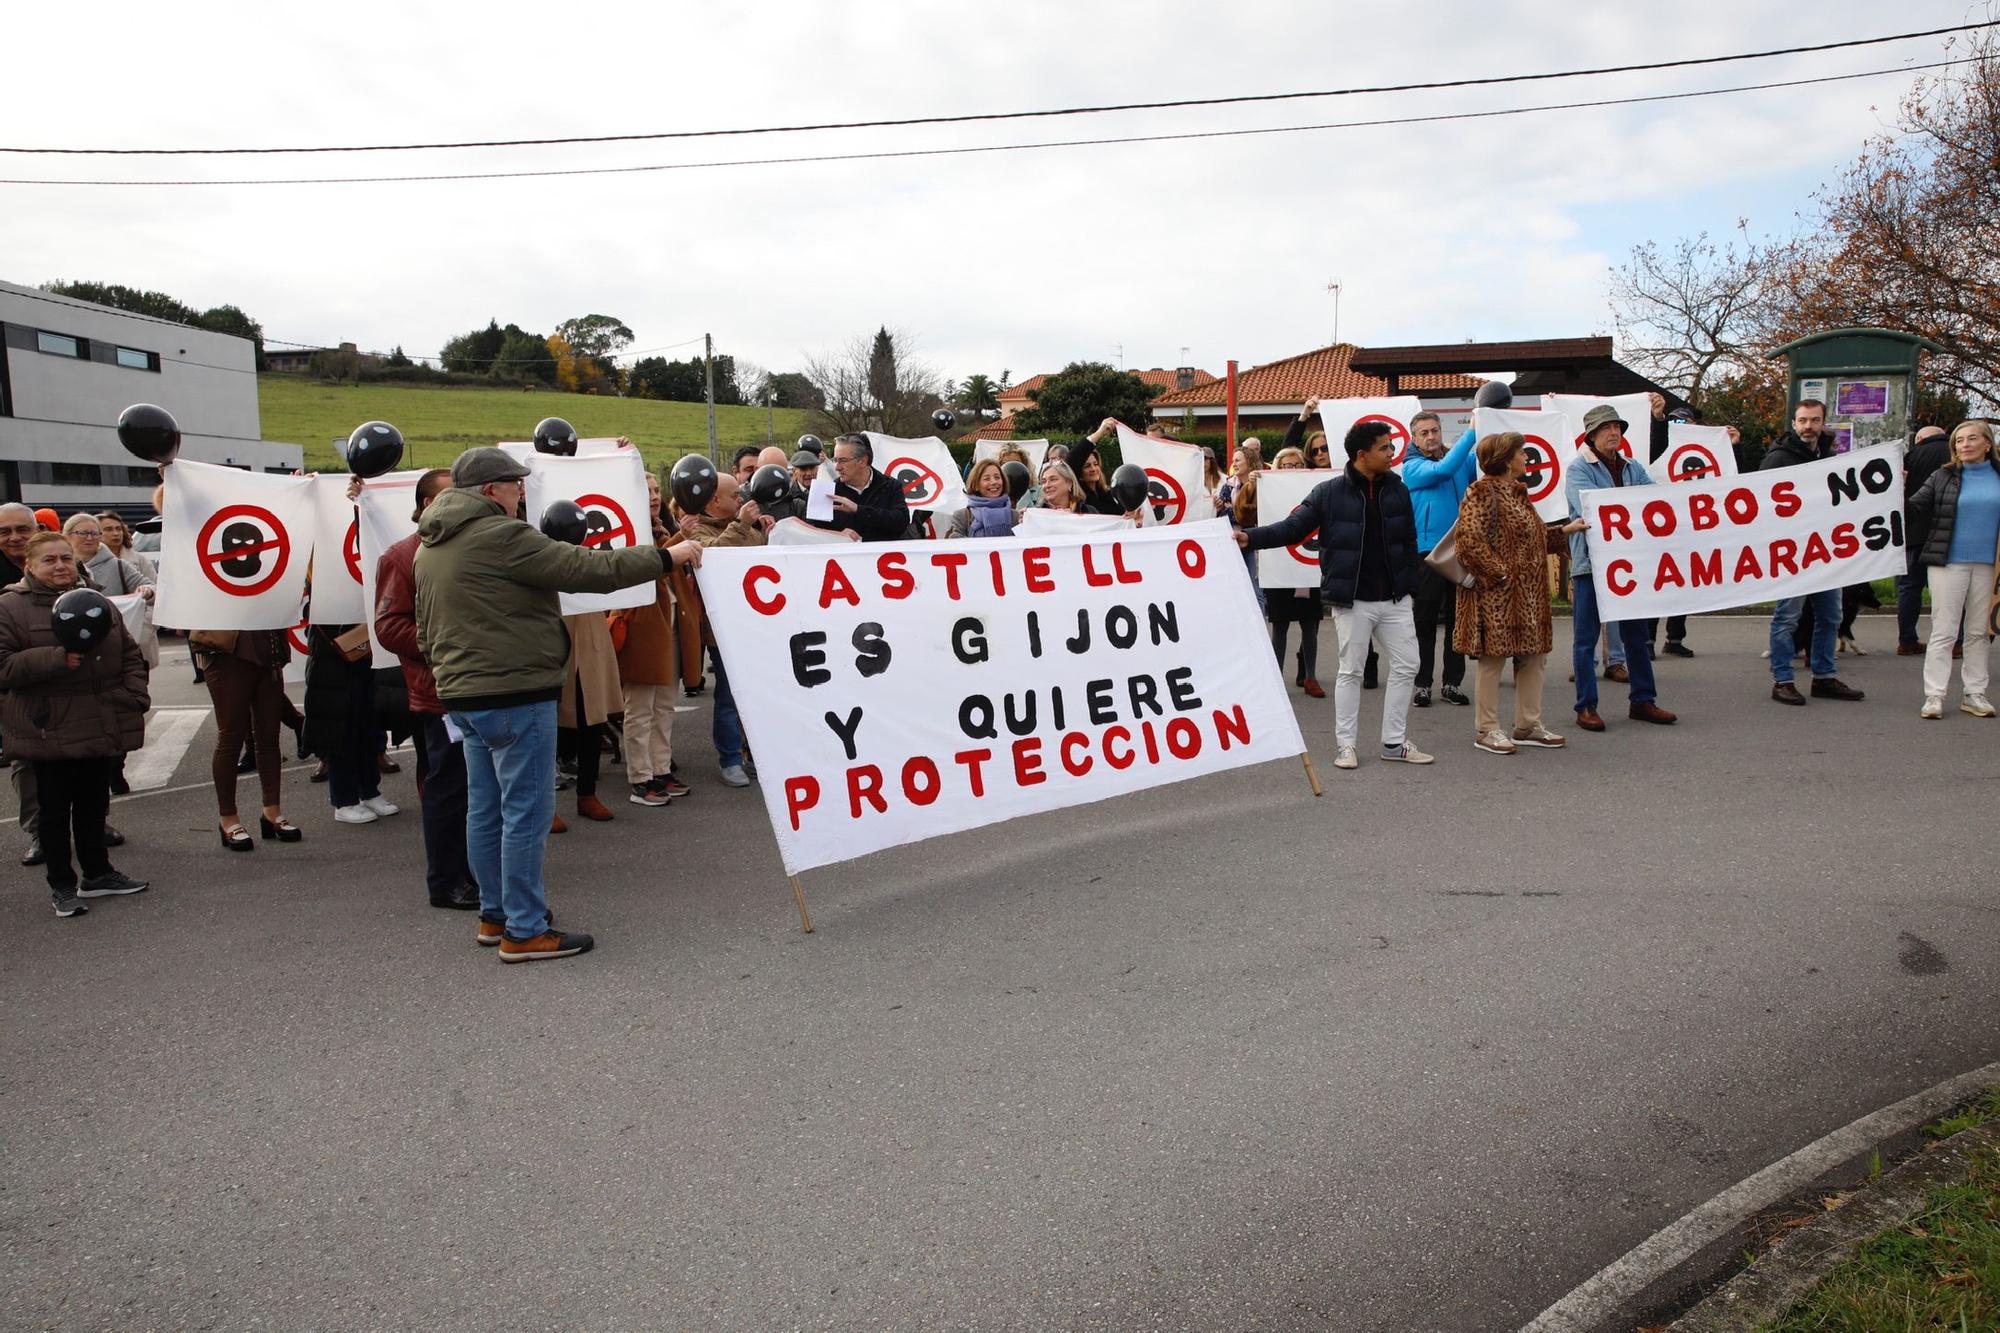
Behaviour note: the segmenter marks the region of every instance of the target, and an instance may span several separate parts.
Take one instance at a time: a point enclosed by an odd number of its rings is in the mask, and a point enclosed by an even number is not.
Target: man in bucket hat
[[[1601,404],[1588,410],[1584,419],[1584,445],[1567,468],[1566,489],[1570,519],[1581,518],[1580,493],[1586,490],[1653,484],[1645,466],[1625,452],[1624,438],[1629,426],[1610,405]],[[1598,686],[1595,668],[1595,648],[1601,626],[1584,532],[1571,535],[1573,658],[1578,725],[1586,731],[1601,732],[1607,728],[1598,711]],[[1675,723],[1677,715],[1658,706],[1646,621],[1624,621],[1608,627],[1625,646],[1630,696],[1629,716],[1634,720],[1663,725]]]

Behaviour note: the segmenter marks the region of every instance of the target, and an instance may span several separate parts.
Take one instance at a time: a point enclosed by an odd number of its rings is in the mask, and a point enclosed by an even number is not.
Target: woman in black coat
[[[360,626],[314,624],[310,629],[306,677],[304,742],[327,762],[329,794],[337,822],[362,825],[399,812],[399,807],[380,795],[380,771],[375,753],[380,728],[375,715],[372,653],[364,636],[358,660],[350,661],[337,641]]]

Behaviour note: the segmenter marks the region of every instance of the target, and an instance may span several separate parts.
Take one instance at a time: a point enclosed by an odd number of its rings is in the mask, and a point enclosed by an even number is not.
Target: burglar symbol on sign
[[[1173,525],[1181,522],[1186,509],[1186,498],[1180,483],[1166,472],[1147,467],[1148,495],[1156,525]]]
[[[1320,549],[1317,529],[1299,543],[1285,548],[1292,557],[1301,563],[1318,568],[1320,561]]]
[[[882,471],[896,480],[902,488],[906,504],[913,509],[928,507],[939,498],[943,485],[942,481],[933,469],[914,459],[903,457],[889,462]]]
[[[1530,503],[1538,503],[1552,494],[1560,478],[1560,469],[1557,465],[1555,452],[1541,437],[1525,436],[1523,445],[1524,483]]]
[[[205,577],[222,592],[233,596],[252,597],[273,587],[283,575],[289,561],[291,538],[270,511],[251,505],[231,505],[214,512],[201,528],[196,541],[196,558]]]
[[[1692,441],[1679,446],[1669,455],[1665,471],[1669,479],[1675,481],[1695,480],[1705,477],[1722,475],[1719,461],[1706,446]]]
[[[582,545],[588,548],[621,548],[636,545],[633,526],[623,506],[606,495],[588,494],[578,497],[576,504],[584,511],[585,533]]]

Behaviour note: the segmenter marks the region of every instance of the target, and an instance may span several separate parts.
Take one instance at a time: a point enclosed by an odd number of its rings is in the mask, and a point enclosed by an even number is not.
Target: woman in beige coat
[[[592,612],[563,617],[572,642],[558,714],[558,754],[574,751],[576,767],[577,813],[588,820],[609,821],[614,814],[595,794],[610,713],[622,706],[617,659],[606,613]]]

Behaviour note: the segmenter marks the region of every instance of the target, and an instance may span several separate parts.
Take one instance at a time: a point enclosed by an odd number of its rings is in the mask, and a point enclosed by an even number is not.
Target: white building
[[[54,508],[62,517],[82,508],[148,511],[158,469],[129,454],[118,442],[114,424],[123,408],[138,402],[156,403],[174,414],[183,434],[182,458],[286,474],[302,467],[302,447],[262,441],[253,344],[249,341],[0,281],[0,499]]]

